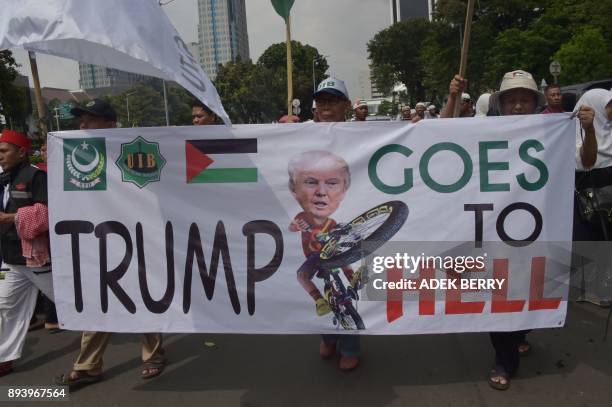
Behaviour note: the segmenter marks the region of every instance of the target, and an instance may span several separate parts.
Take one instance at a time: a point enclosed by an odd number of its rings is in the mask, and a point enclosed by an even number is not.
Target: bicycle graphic
[[[382,246],[396,234],[404,224],[408,215],[408,208],[402,201],[391,201],[379,205],[363,213],[346,224],[338,224],[328,233],[323,233],[315,236],[322,246],[319,256],[318,269],[316,276],[323,279],[325,284],[325,295],[333,313],[333,324],[348,330],[362,330],[366,328],[361,317],[352,302],[359,300],[359,292],[367,281],[367,275],[361,278],[355,286],[345,286],[340,276],[341,267],[350,265],[364,258]]]

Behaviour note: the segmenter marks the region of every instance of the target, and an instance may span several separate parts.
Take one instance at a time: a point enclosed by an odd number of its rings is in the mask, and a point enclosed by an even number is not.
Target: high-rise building
[[[359,85],[360,93],[359,97],[366,99],[380,99],[385,96],[382,92],[378,90],[372,76],[371,68],[359,70]]]
[[[195,60],[201,65],[202,65],[202,59],[200,45],[198,42],[191,42],[186,44],[189,51],[192,55]]]
[[[198,0],[198,12],[199,16],[198,37],[200,50],[199,55],[201,65],[209,77],[214,78],[217,73],[219,65],[239,58],[243,60],[249,60],[249,49],[247,28],[245,0]]]
[[[103,88],[113,88],[118,89],[130,87],[137,82],[143,80],[144,76],[138,74],[130,73],[115,69],[89,64],[79,62],[79,73],[80,77],[79,84],[81,89],[89,90]]]
[[[436,0],[390,0],[391,24],[407,20],[409,18],[413,18],[418,17],[427,18],[431,21]]]
[[[366,99],[372,99],[372,84],[370,74],[370,69],[364,69],[359,71],[359,77],[358,75],[359,83],[359,97]]]

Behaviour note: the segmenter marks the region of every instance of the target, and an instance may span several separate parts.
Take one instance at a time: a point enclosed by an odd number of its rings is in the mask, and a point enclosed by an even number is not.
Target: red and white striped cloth
[[[17,214],[15,218],[15,224],[17,232],[21,239],[22,253],[26,260],[26,266],[31,267],[40,267],[50,262],[48,229],[49,231],[48,216],[48,209],[46,205],[39,203],[35,203],[34,205],[20,208],[17,210]]]

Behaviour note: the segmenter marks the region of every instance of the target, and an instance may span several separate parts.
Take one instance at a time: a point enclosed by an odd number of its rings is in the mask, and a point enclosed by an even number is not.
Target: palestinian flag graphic
[[[258,181],[258,172],[256,167],[245,167],[245,163],[250,163],[244,154],[257,153],[257,138],[250,139],[225,139],[185,140],[186,166],[186,177],[187,183],[253,183]]]

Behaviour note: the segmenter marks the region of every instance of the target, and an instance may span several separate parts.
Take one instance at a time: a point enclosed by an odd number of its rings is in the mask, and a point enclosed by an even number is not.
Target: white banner
[[[538,115],[521,117],[427,120],[414,125],[400,122],[223,126],[118,129],[51,133],[49,140],[49,178],[50,228],[56,303],[62,325],[69,329],[123,332],[342,333],[393,334],[510,330],[562,326],[565,320],[570,256],[574,161],[574,122],[563,115]],[[369,278],[358,282],[355,272],[364,264]]]
[[[156,0],[3,0],[0,15],[0,49],[19,48],[76,60],[82,62],[160,78],[177,82],[204,103],[226,123],[230,122],[214,86],[193,56]]]

